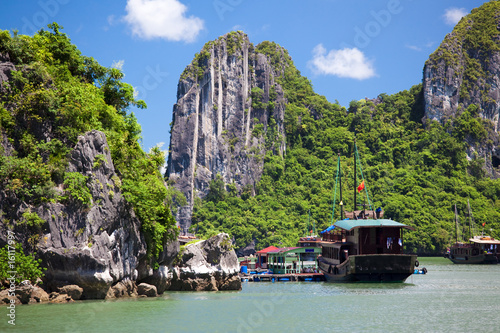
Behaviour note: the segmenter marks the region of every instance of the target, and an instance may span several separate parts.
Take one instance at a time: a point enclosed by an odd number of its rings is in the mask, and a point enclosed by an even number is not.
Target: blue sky
[[[255,45],[266,40],[273,41],[286,48],[302,74],[310,79],[316,92],[325,96],[329,101],[348,106],[350,101],[365,98],[374,98],[381,93],[394,94],[421,82],[424,63],[462,16],[487,1],[475,0],[314,0],[275,0],[101,0],[25,0],[3,2],[0,14],[0,30],[18,30],[22,34],[32,35],[39,29],[54,21],[61,25],[83,54],[94,57],[101,65],[120,67],[126,75],[124,81],[134,85],[139,99],[144,99],[149,107],[145,110],[134,110],[143,131],[143,148],[147,150],[164,142],[163,149],[168,149],[169,129],[179,76],[205,43],[233,30],[243,30]]]

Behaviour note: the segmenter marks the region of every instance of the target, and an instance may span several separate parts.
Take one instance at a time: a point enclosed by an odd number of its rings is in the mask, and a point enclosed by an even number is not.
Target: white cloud
[[[444,19],[446,24],[451,25],[455,25],[459,22],[461,18],[468,14],[468,13],[465,8],[456,8],[452,7],[445,10],[445,14],[443,16]]]
[[[133,35],[146,39],[161,38],[172,41],[178,41],[193,42],[196,38],[199,32],[204,29],[204,21],[198,17],[190,16],[186,16],[187,7],[178,0],[128,0],[126,7],[127,15],[123,18],[131,27]]]
[[[362,80],[370,78],[376,75],[375,70],[372,64],[358,48],[346,48],[339,50],[332,50],[327,53],[327,51],[321,43],[313,49],[313,59],[309,61],[309,66],[315,74],[329,75],[333,75],[344,78],[352,78]]]
[[[405,47],[412,50],[419,52],[420,52],[426,49],[432,48],[435,43],[433,42],[426,42],[428,43],[418,45],[406,44]]]
[[[116,68],[117,69],[122,70],[124,65],[124,60],[120,60],[116,61],[113,61],[113,62],[111,66],[112,68]]]
[[[406,47],[412,50],[420,52],[421,50],[422,52],[422,48],[420,47],[415,45],[411,45],[407,44]]]
[[[109,15],[107,18],[107,20],[108,26],[112,26],[116,23],[117,19],[116,19],[115,15]]]

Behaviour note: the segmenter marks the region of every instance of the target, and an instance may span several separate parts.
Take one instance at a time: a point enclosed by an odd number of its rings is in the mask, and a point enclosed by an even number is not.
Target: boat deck
[[[246,274],[240,273],[239,275],[242,282],[248,281],[251,282],[270,281],[268,282],[283,281],[319,281],[325,281],[324,273],[303,273],[281,274]]]

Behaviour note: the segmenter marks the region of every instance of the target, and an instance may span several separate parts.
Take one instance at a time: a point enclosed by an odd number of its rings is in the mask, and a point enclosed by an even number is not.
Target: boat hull
[[[370,255],[353,255],[341,264],[337,265],[325,258],[320,258],[318,262],[320,270],[325,276],[327,282],[404,282],[408,277],[414,273],[417,255],[391,254],[372,254]]]
[[[448,256],[448,260],[449,259],[455,264],[498,264],[498,260],[496,256],[491,254],[479,254],[481,255],[471,256],[460,256],[452,255]]]

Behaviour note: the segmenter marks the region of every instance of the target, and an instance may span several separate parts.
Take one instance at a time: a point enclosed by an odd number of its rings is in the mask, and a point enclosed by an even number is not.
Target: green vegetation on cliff
[[[337,104],[328,102],[325,98],[314,93],[311,83],[296,69],[286,56],[286,67],[282,63],[286,51],[274,43],[265,42],[255,48],[267,55],[273,66],[284,68],[282,77],[276,78],[284,88],[288,103],[285,114],[286,154],[283,158],[268,152],[266,156],[262,178],[255,188],[255,196],[251,196],[252,188],[245,188],[239,196],[218,178],[210,185],[210,193],[206,198],[195,203],[192,228],[205,236],[222,230],[234,236],[238,249],[255,240],[257,250],[269,245],[282,246],[295,246],[299,236],[305,235],[309,209],[319,231],[330,225],[332,206],[332,190],[335,181],[337,154],[341,154],[345,210],[353,210],[353,193],[355,186],[353,176],[353,142],[355,137],[368,190],[373,202],[373,208],[382,207],[385,211],[385,216],[414,227],[415,231],[406,234],[407,251],[432,254],[442,252],[455,238],[453,206],[457,204],[460,214],[464,217],[469,198],[476,223],[485,223],[485,231],[495,237],[500,237],[500,181],[487,178],[482,168],[485,161],[479,159],[467,161],[463,137],[469,136],[480,138],[484,137],[484,129],[475,117],[476,109],[473,105],[453,124],[440,125],[436,122],[421,123],[424,114],[422,86],[418,85],[393,95],[381,94],[374,100],[352,101],[348,109]],[[339,209],[335,209],[335,218],[339,218]],[[359,205],[364,201],[358,195]]]
[[[468,106],[470,100],[474,97],[474,93],[479,89],[481,99],[484,103],[491,104],[491,108],[495,108],[495,102],[489,95],[491,86],[487,82],[491,75],[488,70],[492,66],[491,62],[493,53],[500,51],[500,34],[497,26],[500,13],[500,2],[496,1],[490,1],[477,8],[473,9],[470,14],[462,18],[458,24],[454,28],[452,33],[448,34],[440,46],[430,57],[427,64],[436,67],[442,61],[455,72],[454,76],[459,77],[463,77],[463,82],[459,90],[460,102]]]
[[[32,37],[0,30],[0,57],[13,64],[9,80],[2,83],[0,90],[0,193],[3,203],[0,208],[0,220],[10,228],[23,223],[22,217],[17,215],[27,206],[36,207],[48,202],[72,203],[86,207],[99,204],[90,194],[88,177],[78,173],[66,171],[69,155],[80,135],[95,129],[105,133],[110,149],[110,153],[119,179],[113,180],[140,220],[148,245],[148,253],[153,256],[158,255],[167,239],[176,236],[175,222],[169,211],[169,195],[159,171],[164,162],[164,154],[157,148],[146,154],[139,145],[141,129],[133,113],[129,112],[129,106],[146,107],[144,101],[134,99],[132,86],[122,81],[123,74],[119,69],[102,67],[91,57],[83,56],[57,23],[49,24],[49,31],[41,30]],[[34,226],[26,226],[34,237],[40,235],[44,227],[43,221],[37,230]],[[93,162],[95,166],[106,162],[101,158]],[[33,247],[30,251],[35,251],[36,241],[32,241]],[[65,191],[57,190],[58,186]]]

